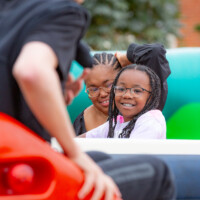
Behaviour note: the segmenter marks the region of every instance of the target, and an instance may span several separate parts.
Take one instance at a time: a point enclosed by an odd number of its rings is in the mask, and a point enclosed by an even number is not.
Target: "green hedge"
[[[114,50],[116,49],[121,50],[125,50],[131,42],[142,43],[148,43],[159,42],[168,46],[167,36],[170,34],[178,36],[178,31],[180,26],[179,21],[179,8],[177,0],[110,0],[86,0],[84,5],[90,12],[92,17],[91,24],[88,31],[85,39],[90,46],[94,50]]]

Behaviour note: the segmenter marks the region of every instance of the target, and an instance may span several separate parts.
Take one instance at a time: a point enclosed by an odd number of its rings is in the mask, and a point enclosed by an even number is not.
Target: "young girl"
[[[122,69],[118,74],[115,79],[110,93],[109,112],[109,121],[98,127],[83,134],[82,137],[91,138],[131,138],[162,139],[166,139],[166,124],[165,119],[161,111],[157,109],[159,104],[160,96],[161,92],[160,85],[160,80],[156,74],[149,68],[142,65],[132,64]],[[123,122],[119,119],[119,114],[123,116]]]

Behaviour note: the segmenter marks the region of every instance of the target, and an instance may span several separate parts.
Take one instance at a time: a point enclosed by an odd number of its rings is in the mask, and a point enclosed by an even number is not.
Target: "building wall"
[[[200,32],[196,31],[194,27],[198,24],[200,24],[200,0],[179,0],[179,3],[181,15],[181,20],[182,26],[180,32],[182,36],[178,40],[178,46],[181,47],[185,46],[188,47],[195,47],[200,46]]]

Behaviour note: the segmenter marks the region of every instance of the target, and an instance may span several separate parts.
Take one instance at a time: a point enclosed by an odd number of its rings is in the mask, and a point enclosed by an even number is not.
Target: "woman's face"
[[[118,109],[124,118],[124,122],[132,120],[134,116],[141,112],[145,105],[150,94],[151,90],[150,82],[149,77],[145,72],[133,69],[131,69],[123,72],[120,76],[116,85],[117,86],[115,90],[115,102]],[[130,88],[127,91],[126,88]]]
[[[97,94],[97,97],[95,94],[95,97],[89,96],[93,104],[98,110],[107,115],[108,115],[109,101],[110,91],[109,93],[109,88],[111,89],[112,84],[118,71],[113,69],[111,66],[101,65],[97,65],[90,71],[92,72],[88,75],[86,81],[85,79],[86,87],[87,88],[89,88]]]

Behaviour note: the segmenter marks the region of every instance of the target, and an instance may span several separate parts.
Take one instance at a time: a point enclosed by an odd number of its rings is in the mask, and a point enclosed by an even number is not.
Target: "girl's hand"
[[[104,174],[100,167],[97,166],[89,156],[84,153],[80,152],[75,158],[71,158],[71,160],[77,164],[83,171],[85,176],[85,181],[83,185],[78,194],[79,199],[84,199],[94,188],[94,191],[92,195],[91,200],[99,200],[104,194],[105,196],[104,200],[110,200],[114,199],[114,196],[119,197],[120,200],[121,194],[118,188],[112,179],[108,176]]]
[[[117,53],[116,51],[115,56],[118,60],[120,63],[122,67],[124,67],[128,65],[132,64],[128,59],[126,55],[126,54],[118,52]]]

